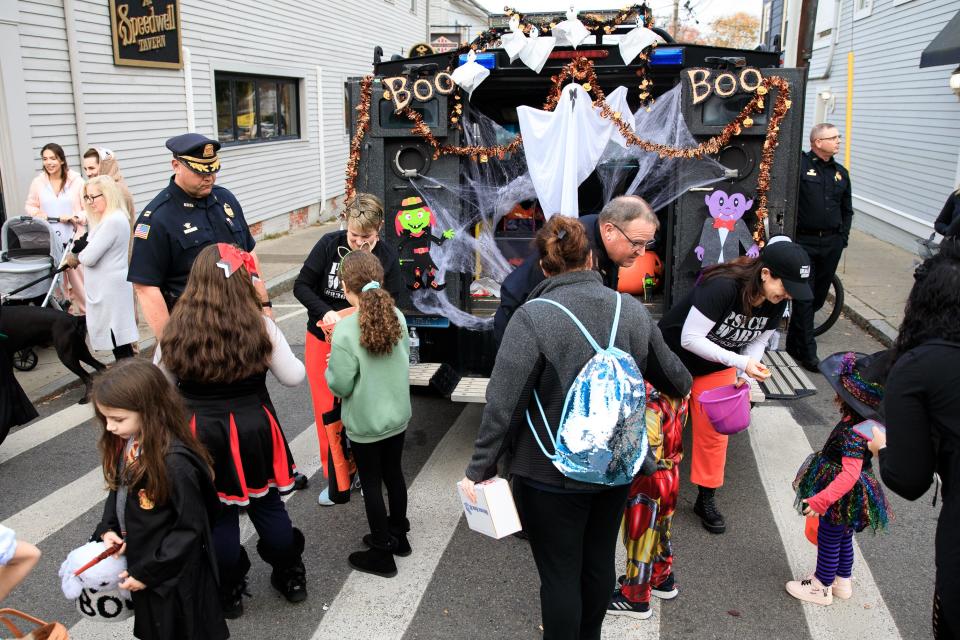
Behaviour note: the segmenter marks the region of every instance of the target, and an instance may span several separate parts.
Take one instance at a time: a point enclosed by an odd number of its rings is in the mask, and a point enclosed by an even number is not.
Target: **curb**
[[[888,348],[892,348],[899,331],[882,317],[867,304],[847,291],[844,299],[843,314],[855,324]]]
[[[48,401],[74,388],[79,388],[83,384],[81,380],[71,372],[39,388],[30,399],[31,403],[38,404]],[[267,280],[266,287],[271,299],[292,290],[294,282],[301,269],[295,268]],[[156,343],[156,338],[151,336],[139,341],[140,354],[150,354]]]

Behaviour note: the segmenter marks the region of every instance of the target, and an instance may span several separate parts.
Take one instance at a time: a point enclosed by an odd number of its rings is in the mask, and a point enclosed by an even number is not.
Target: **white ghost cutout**
[[[567,10],[567,19],[556,25],[551,31],[556,38],[556,42],[557,46],[571,46],[575,48],[584,42],[590,35],[590,33],[579,19],[577,19],[573,5]]]
[[[636,126],[634,115],[627,101],[628,89],[624,86],[620,86],[606,96],[606,101],[612,110],[620,113],[620,120],[628,125],[631,131],[635,131]],[[614,123],[614,128],[610,139],[624,148],[628,148],[629,144]],[[594,107],[598,114],[601,110],[600,107]]]
[[[509,23],[510,31],[501,35],[501,46],[509,56],[512,63],[519,58],[521,53],[527,44],[527,38],[520,28],[520,19],[518,14],[514,14],[511,18]]]
[[[539,32],[536,27],[532,27],[528,39],[526,46],[520,54],[520,58],[523,63],[536,73],[540,72],[553,49],[557,38],[551,36],[547,37],[539,37]]]
[[[454,82],[468,93],[468,102],[472,96],[473,91],[489,76],[490,70],[476,62],[476,51],[470,50],[467,55],[467,61],[450,74]]]
[[[665,41],[653,31],[643,26],[639,17],[637,23],[637,27],[633,29],[620,39],[619,44],[619,50],[624,64],[629,64],[646,48],[655,43]]]

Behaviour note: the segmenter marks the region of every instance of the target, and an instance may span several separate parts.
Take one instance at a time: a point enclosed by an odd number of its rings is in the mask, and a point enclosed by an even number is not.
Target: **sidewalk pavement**
[[[837,270],[845,290],[844,314],[863,329],[888,346],[892,344],[903,316],[903,309],[913,281],[912,275],[917,256],[857,230],[852,230],[850,243]],[[257,253],[272,297],[290,290],[307,254],[322,235],[337,228],[337,222],[327,222],[289,232],[280,236],[262,240],[257,243]],[[39,363],[33,371],[15,373],[17,378],[32,401],[37,402],[62,394],[67,388],[80,384],[78,379],[62,365],[52,349],[38,350]],[[152,349],[154,338],[148,326],[141,321],[140,332],[140,349]],[[112,362],[110,352],[96,352],[94,356],[104,363]]]
[[[911,253],[853,228],[848,246],[837,270],[845,291],[843,314],[888,347],[893,345],[903,318],[904,308],[913,283],[913,272],[920,259],[916,253]]]
[[[270,295],[274,297],[290,290],[307,255],[322,235],[338,228],[338,223],[334,221],[313,225],[277,236],[258,241],[256,250]],[[16,378],[34,403],[60,395],[69,388],[80,385],[79,379],[62,365],[53,348],[37,349],[38,364],[32,371],[15,371]],[[142,351],[151,349],[156,340],[141,315],[139,346]],[[93,352],[94,357],[107,365],[114,360],[111,352]]]

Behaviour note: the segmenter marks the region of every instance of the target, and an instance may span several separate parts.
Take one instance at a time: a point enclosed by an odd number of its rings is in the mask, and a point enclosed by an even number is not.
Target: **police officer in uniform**
[[[144,209],[134,228],[134,242],[127,279],[133,284],[142,309],[153,332],[159,338],[169,317],[169,312],[184,289],[194,260],[200,251],[210,244],[222,242],[234,244],[251,253],[259,271],[260,267],[254,249],[255,243],[236,197],[228,190],[215,184],[216,174],[220,170],[219,143],[196,133],[188,133],[168,139],[165,146],[174,154],[171,163],[174,174],[169,183]],[[256,286],[266,313],[272,314],[265,286],[259,280]]]
[[[793,300],[792,315],[787,340],[787,351],[802,366],[812,372],[817,372],[819,362],[814,334],[814,315],[824,304],[843,250],[847,246],[853,217],[851,182],[847,169],[833,159],[841,146],[841,137],[835,125],[823,123],[813,126],[810,134],[811,151],[801,155],[801,169],[796,240],[806,251],[810,258],[812,271],[809,278],[815,298],[807,302]]]

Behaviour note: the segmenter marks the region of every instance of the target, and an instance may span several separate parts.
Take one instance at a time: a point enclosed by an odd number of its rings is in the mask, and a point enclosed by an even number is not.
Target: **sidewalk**
[[[322,235],[339,227],[335,221],[313,225],[275,237],[258,241],[256,251],[261,263],[262,274],[272,297],[290,290],[306,256]],[[32,371],[16,371],[15,376],[34,404],[62,393],[69,387],[80,384],[79,379],[62,365],[53,349],[37,349],[38,364]],[[141,317],[139,345],[142,351],[153,347],[155,340],[151,331]],[[92,352],[96,358],[106,364],[112,362],[113,358],[111,352]]]
[[[913,270],[920,257],[855,229],[851,231],[850,243],[844,254],[837,271],[845,290],[844,315],[887,346],[892,346],[903,318],[905,304],[913,284]]]
[[[844,314],[856,324],[888,346],[892,344],[903,316],[903,309],[913,281],[912,276],[916,256],[857,230],[852,230],[849,246],[837,271],[845,288]],[[271,297],[290,290],[305,258],[318,239],[324,234],[337,228],[337,222],[328,222],[293,231],[278,237],[262,240],[257,243],[257,251]],[[62,393],[67,387],[80,384],[78,379],[63,366],[52,349],[38,350],[39,362],[34,370],[27,372],[16,371],[16,376],[32,401],[37,402]],[[144,350],[153,347],[154,337],[144,322],[140,324],[140,348]],[[95,357],[106,364],[113,360],[109,352],[95,352]]]

